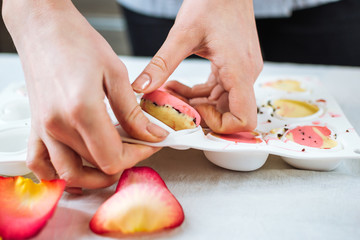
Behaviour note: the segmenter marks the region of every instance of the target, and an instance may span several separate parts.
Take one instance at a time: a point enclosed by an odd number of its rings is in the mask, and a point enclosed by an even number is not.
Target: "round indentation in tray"
[[[0,120],[5,121],[15,121],[29,119],[30,117],[30,109],[29,102],[25,99],[14,99],[16,100],[9,101],[2,104],[1,103],[0,110]]]
[[[18,153],[26,150],[30,129],[28,128],[23,127],[21,128],[12,128],[0,131],[0,153],[4,153],[9,154],[14,153]]]
[[[27,89],[25,85],[22,85],[18,86],[18,87],[14,89],[15,93],[16,93],[21,96],[26,97],[28,96]]]
[[[240,132],[232,134],[219,134],[212,132],[207,135],[207,138],[211,140],[217,141],[238,143],[253,144],[260,144],[264,142],[260,134],[254,131],[255,132]]]
[[[262,87],[271,88],[278,90],[283,91],[290,93],[302,93],[307,91],[307,89],[302,86],[303,84],[299,81],[292,79],[280,79],[276,81],[270,81],[263,84],[262,83]]]
[[[324,111],[322,107],[310,101],[306,101],[293,99],[284,98],[280,98],[272,101],[268,101],[268,106],[274,109],[274,116],[282,120],[298,121],[302,121],[311,119],[320,116]]]

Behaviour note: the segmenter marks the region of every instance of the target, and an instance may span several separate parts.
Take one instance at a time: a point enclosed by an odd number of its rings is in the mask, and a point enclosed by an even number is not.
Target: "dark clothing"
[[[265,60],[271,61],[319,64],[346,65],[360,66],[360,0],[343,0],[338,2],[294,12],[291,18],[263,19],[257,21],[257,25],[260,42]]]
[[[137,13],[127,9],[123,7],[123,12],[126,19],[129,36],[132,48],[132,53],[136,56],[154,56],[161,46],[165,40],[170,30],[174,23],[174,20],[162,18],[152,17]]]
[[[1,17],[0,19],[0,52],[16,52],[16,50],[11,38],[6,28],[2,19]],[[2,0],[0,0],[0,9],[2,9]]]
[[[316,7],[303,10],[294,11],[292,16],[287,18],[257,19],[257,26],[262,50],[265,61],[286,62],[318,64],[345,65],[360,66],[360,0],[343,0],[342,1],[323,5]],[[173,20],[152,17],[140,14],[123,8],[123,11],[126,18],[133,52],[137,56],[153,56],[161,46],[165,39],[174,22]]]

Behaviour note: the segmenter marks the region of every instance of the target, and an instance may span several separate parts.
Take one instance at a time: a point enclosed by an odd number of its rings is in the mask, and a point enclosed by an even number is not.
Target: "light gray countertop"
[[[181,227],[172,231],[145,237],[145,239],[307,239],[360,239],[360,162],[355,160],[345,160],[335,171],[325,172],[298,170],[288,165],[279,157],[271,156],[263,167],[254,172],[237,172],[223,169],[214,165],[207,160],[201,151],[195,150],[182,151],[166,148],[139,164],[153,167],[162,177],[171,191],[181,203],[185,213],[185,220]],[[318,77],[326,88],[335,98],[358,133],[360,132],[360,68],[266,63],[262,75],[309,75]],[[61,199],[54,216],[36,239],[104,239],[90,232],[88,224],[92,216],[99,206],[113,193],[115,185],[106,189],[87,191],[81,196],[73,196],[65,193]],[[179,79],[191,85],[195,81],[200,82],[205,80],[210,70],[209,64],[205,61],[191,60],[183,63],[173,75],[172,79]],[[16,81],[24,81],[19,58],[15,55],[0,54],[0,90],[10,83]],[[126,63],[132,81],[150,59],[147,58],[120,57]]]

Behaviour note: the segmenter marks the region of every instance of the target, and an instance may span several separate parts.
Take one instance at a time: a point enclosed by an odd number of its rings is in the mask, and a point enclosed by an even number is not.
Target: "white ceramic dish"
[[[253,171],[263,166],[270,154],[281,156],[284,161],[293,166],[300,169],[327,171],[333,170],[345,159],[360,159],[360,138],[351,125],[335,100],[326,92],[324,88],[316,78],[306,77],[292,77],[286,76],[284,78],[298,81],[303,88],[307,88],[302,92],[293,92],[283,91],[269,87],[264,87],[266,83],[273,82],[283,78],[278,76],[258,79],[255,88],[259,110],[258,117],[258,125],[256,132],[260,133],[260,137],[263,141],[255,144],[236,142],[219,139],[209,134],[205,136],[201,128],[199,127],[193,130],[182,130],[176,132],[152,117],[146,114],[151,121],[166,129],[170,132],[169,136],[163,141],[159,143],[149,143],[133,139],[126,134],[121,129],[119,131],[126,141],[154,146],[172,147],[178,149],[185,149],[192,148],[203,150],[207,158],[216,165],[229,169],[239,171]],[[326,127],[332,132],[329,138],[337,142],[336,146],[329,149],[323,149],[303,145],[287,140],[284,136],[286,132],[299,126]],[[295,118],[279,117],[274,109],[271,108],[272,102],[277,99],[288,99],[306,102],[316,105],[319,109],[316,113],[307,116]]]
[[[117,128],[124,141],[135,143],[140,143],[153,146],[169,147],[181,150],[185,150],[191,148],[203,150],[206,157],[213,163],[224,168],[239,171],[252,171],[260,168],[264,165],[270,154],[281,156],[284,161],[297,168],[302,169],[329,171],[334,169],[345,159],[360,159],[360,138],[346,118],[339,106],[331,95],[329,95],[317,79],[309,77],[289,76],[260,77],[255,84],[258,108],[258,126],[256,131],[260,140],[255,143],[227,140],[211,133],[205,134],[201,127],[189,130],[174,131],[158,120],[145,113],[151,121],[167,130],[170,134],[164,141],[157,143],[145,142],[131,138],[117,123],[116,119],[108,106],[109,114]],[[0,175],[23,175],[30,172],[26,167],[25,161],[26,157],[26,143],[30,127],[29,109],[26,91],[23,84],[18,84],[7,87],[0,95]],[[300,126],[326,127],[331,130],[329,138],[337,142],[336,146],[329,149],[320,149],[316,147],[305,146],[288,140],[286,133]],[[278,99],[287,99],[307,102],[317,105],[320,111],[305,117],[291,118],[280,116],[276,113],[277,109],[272,108],[273,102]],[[297,81],[304,91],[298,92],[285,91],[270,87],[280,79],[291,79]]]

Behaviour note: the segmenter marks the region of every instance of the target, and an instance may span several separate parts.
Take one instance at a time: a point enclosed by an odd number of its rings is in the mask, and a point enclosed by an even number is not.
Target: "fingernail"
[[[169,132],[168,132],[155,124],[151,123],[150,122],[147,126],[147,128],[148,132],[149,132],[154,136],[158,138],[166,138],[164,137],[168,136]]]
[[[138,92],[142,92],[150,85],[151,81],[151,79],[149,75],[147,74],[142,74],[132,85],[134,91]]]

